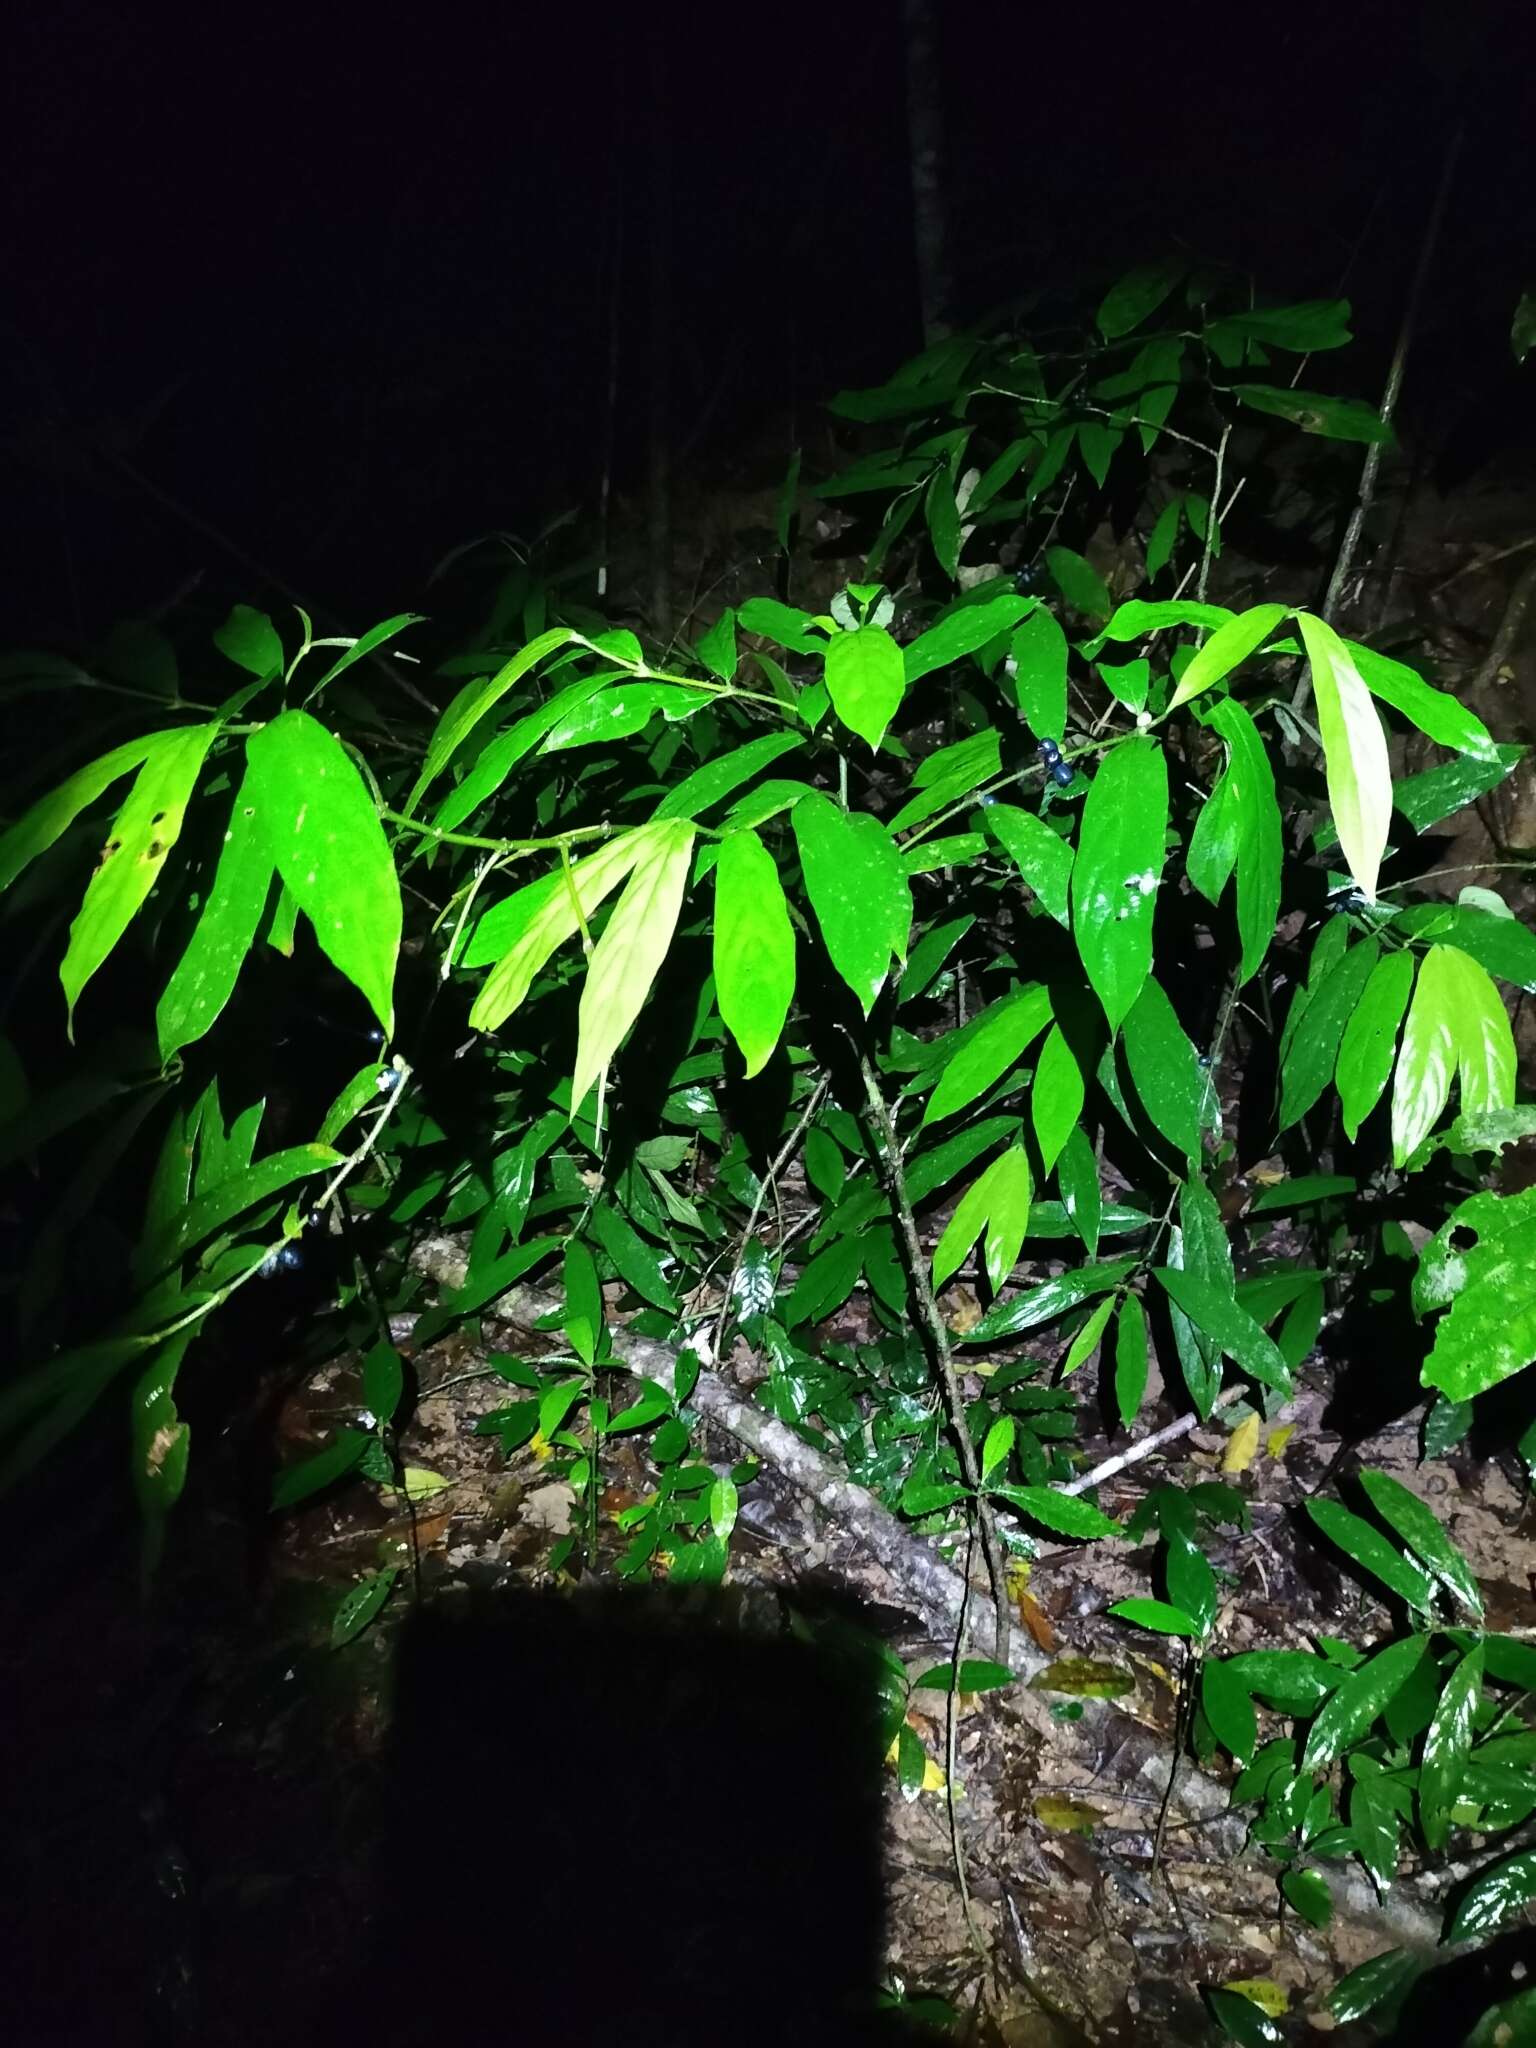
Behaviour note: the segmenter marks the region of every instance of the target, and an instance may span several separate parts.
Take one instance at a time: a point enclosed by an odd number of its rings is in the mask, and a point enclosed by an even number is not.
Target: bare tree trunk
[[[908,127],[916,260],[924,340],[928,346],[948,333],[952,294],[949,235],[944,190],[944,122],[941,75],[938,54],[938,23],[934,0],[904,0],[908,94]]]
[[[663,647],[671,640],[672,626],[670,513],[671,505],[671,435],[670,368],[672,347],[671,238],[671,162],[667,107],[667,68],[662,25],[658,22],[652,27],[650,49],[651,76],[650,383],[648,473],[648,523],[649,607],[651,631]]]

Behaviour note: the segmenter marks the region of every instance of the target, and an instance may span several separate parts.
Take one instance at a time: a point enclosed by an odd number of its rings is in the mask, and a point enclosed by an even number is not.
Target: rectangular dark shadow
[[[858,2043],[869,2035],[880,1953],[880,1764],[876,1694],[863,1659],[780,1636],[744,1632],[695,1590],[559,1597],[508,1593],[461,1616],[428,1610],[408,1623],[402,1644],[373,1942],[349,2019],[371,2043],[454,2039],[457,2024],[484,2040],[655,2048],[716,2035],[738,2047]]]

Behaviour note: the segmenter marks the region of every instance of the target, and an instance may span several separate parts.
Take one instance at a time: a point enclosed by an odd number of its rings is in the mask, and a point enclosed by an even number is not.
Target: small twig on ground
[[[996,1660],[1001,1666],[1009,1663],[1011,1626],[1005,1555],[992,1508],[982,1492],[981,1472],[966,1420],[965,1403],[953,1362],[948,1333],[939,1310],[918,1236],[894,1123],[876,1072],[862,1048],[856,1047],[871,1119],[884,1154],[886,1177],[907,1262],[913,1295],[940,1379],[963,1476],[973,1500],[994,1595]]]
[[[1219,1411],[1242,1396],[1246,1389],[1235,1383],[1223,1391],[1212,1405],[1210,1416],[1204,1418],[1191,1411],[1064,1485],[1059,1491],[1069,1495],[1080,1494],[1114,1476],[1198,1427]]]

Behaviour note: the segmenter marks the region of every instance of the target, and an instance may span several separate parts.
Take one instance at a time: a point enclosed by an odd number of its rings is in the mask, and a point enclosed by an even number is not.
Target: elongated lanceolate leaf
[[[60,972],[70,1021],[82,990],[112,951],[154,885],[179,834],[196,781],[219,727],[211,723],[171,734],[145,758],[126,801],[117,814],[74,921]]]
[[[1452,1808],[1460,1797],[1471,1750],[1475,1711],[1481,1696],[1484,1656],[1483,1643],[1475,1641],[1462,1655],[1446,1681],[1425,1736],[1419,1786],[1420,1823],[1427,1845],[1434,1850],[1441,1850],[1448,1841]]]
[[[1072,926],[1083,966],[1104,1007],[1111,1029],[1116,1031],[1139,994],[1150,970],[1154,908],[1164,862],[1168,807],[1167,769],[1161,749],[1148,738],[1123,740],[1104,757],[1085,800],[1072,881]]]
[[[1394,708],[1435,742],[1483,764],[1492,764],[1498,761],[1497,749],[1481,719],[1455,697],[1426,683],[1414,670],[1378,652],[1350,641],[1344,643],[1370,693]]]
[[[1069,891],[1074,859],[1072,847],[1039,816],[1017,807],[999,803],[987,806],[984,820],[1050,916],[1063,926],[1069,925]]]
[[[1474,1618],[1480,1622],[1484,1609],[1477,1581],[1466,1558],[1458,1550],[1433,1510],[1417,1495],[1390,1474],[1377,1470],[1364,1470],[1359,1482],[1379,1515],[1386,1521]]]
[[[1307,1501],[1308,1511],[1327,1537],[1365,1570],[1374,1575],[1418,1614],[1426,1614],[1432,1606],[1433,1583],[1427,1574],[1374,1527],[1338,1502],[1327,1498]]]
[[[572,627],[559,626],[540,634],[492,676],[476,678],[464,686],[442,713],[429,744],[423,766],[404,806],[407,815],[413,812],[427,786],[442,772],[465,739],[511,688],[553,650],[583,639]]]
[[[1283,1131],[1308,1113],[1323,1092],[1335,1070],[1341,1039],[1379,957],[1379,943],[1369,938],[1350,948],[1295,997],[1281,1051],[1281,1098],[1278,1128]],[[1314,957],[1314,972],[1323,965]]]
[[[1124,1019],[1122,1043],[1138,1098],[1155,1128],[1188,1160],[1200,1157],[1210,1089],[1209,1078],[1157,978],[1150,976]]]
[[[904,960],[911,921],[911,890],[895,845],[881,821],[866,813],[845,813],[827,797],[815,791],[796,804],[792,820],[808,894],[832,963],[867,1015],[885,979],[892,957]]]
[[[1029,1043],[1044,1029],[1051,1016],[1050,995],[1043,986],[1031,986],[999,999],[961,1032],[924,1111],[925,1125],[966,1107],[1016,1065]]]
[[[246,793],[256,809],[274,864],[289,892],[312,924],[318,945],[332,962],[365,996],[387,1037],[393,1032],[393,984],[402,928],[401,895],[394,862],[375,807],[360,774],[337,739],[306,712],[288,710],[248,739]]]
[[[572,706],[545,734],[540,750],[544,754],[597,743],[616,741],[641,732],[657,714],[670,721],[689,717],[712,701],[713,694],[672,683],[631,683],[603,689]]]
[[[1085,1100],[1085,1082],[1076,1056],[1058,1024],[1053,1024],[1038,1057],[1031,1092],[1031,1118],[1043,1171],[1049,1174],[1081,1115]]]
[[[1138,1260],[1128,1257],[1070,1271],[994,1306],[964,1338],[964,1342],[990,1342],[1020,1333],[1052,1320],[1095,1295],[1115,1288],[1137,1268]]]
[[[700,813],[748,781],[780,755],[802,744],[796,734],[771,734],[746,743],[703,764],[671,789],[657,806],[653,819],[676,817],[697,818]]]
[[[1474,960],[1454,946],[1432,945],[1424,956],[1404,1030],[1393,1095],[1392,1126],[1394,1163],[1402,1168],[1434,1127],[1446,1105],[1452,1080],[1460,1074],[1463,1109],[1476,1112],[1509,1108],[1513,1104],[1515,1067],[1513,1038],[1507,1015],[1489,977]]]
[[[1273,769],[1266,749],[1250,714],[1232,699],[1224,699],[1210,709],[1209,722],[1228,744],[1228,764],[1220,784],[1224,815],[1232,834],[1237,880],[1237,917],[1241,945],[1240,982],[1245,982],[1258,970],[1272,943],[1280,898],[1283,848],[1281,822]]]
[[[1182,1268],[1164,1267],[1154,1269],[1155,1277],[1195,1327],[1241,1367],[1263,1383],[1290,1392],[1290,1373],[1277,1346],[1263,1329],[1219,1283]]]
[[[1059,740],[1064,737],[1067,699],[1067,639],[1054,614],[1041,605],[1024,618],[1011,637],[1007,674],[1011,677],[1016,700],[1037,739]]]
[[[917,637],[903,651],[904,678],[907,685],[984,647],[992,640],[1013,627],[1038,604],[1036,599],[1015,594],[1002,594],[980,603],[960,606]]]
[[[777,1045],[793,994],[795,977],[795,938],[775,861],[754,831],[730,833],[722,842],[716,867],[713,959],[717,996],[722,1020],[741,1049],[748,1079],[760,1071]]]
[[[147,735],[119,746],[85,766],[31,806],[0,838],[0,892],[9,887],[26,866],[55,842],[82,811],[116,781],[182,736],[182,728]]]
[[[189,944],[167,983],[155,1013],[162,1061],[168,1062],[179,1049],[201,1038],[221,1014],[234,988],[241,965],[252,945],[270,890],[274,868],[266,835],[243,785],[235,798],[214,875]]]
[[[572,1106],[581,1104],[636,1019],[672,941],[687,882],[695,831],[692,821],[668,820],[656,826],[593,952],[580,1001]]]
[[[557,869],[492,908],[479,923],[461,953],[459,965],[473,966],[496,961],[472,1008],[469,1021],[476,1030],[495,1030],[523,1002],[534,980],[557,948],[573,937],[598,906],[631,871],[664,826],[652,823],[619,836],[568,870]]]
[[[1536,1898],[1536,1849],[1528,1849],[1480,1871],[1464,1894],[1446,1930],[1443,1940],[1453,1944],[1482,1938]]]
[[[1027,1229],[1031,1189],[1028,1159],[1021,1146],[1012,1146],[999,1155],[965,1193],[940,1240],[933,1257],[934,1286],[941,1289],[964,1260],[985,1227],[984,1262],[994,1292],[1003,1286],[1013,1271]]]
[[[1345,644],[1329,624],[1305,612],[1297,618],[1310,663],[1320,732],[1324,748],[1328,791],[1340,847],[1351,876],[1367,901],[1375,901],[1380,864],[1387,843],[1392,805],[1391,774],[1384,733],[1369,692]]]
[[[1353,1143],[1360,1126],[1379,1100],[1391,1072],[1396,1054],[1398,1032],[1414,982],[1415,956],[1405,949],[1380,958],[1373,967],[1359,999],[1346,1022],[1339,1050],[1335,1077],[1345,1132]]]
[[[1287,606],[1272,603],[1253,607],[1224,623],[1197,651],[1183,673],[1168,709],[1176,709],[1230,674],[1270,637],[1287,614]]]
[[[1366,1733],[1404,1686],[1429,1648],[1429,1637],[1415,1634],[1386,1646],[1348,1675],[1317,1715],[1309,1732],[1301,1763],[1304,1773],[1325,1770],[1334,1759]]]

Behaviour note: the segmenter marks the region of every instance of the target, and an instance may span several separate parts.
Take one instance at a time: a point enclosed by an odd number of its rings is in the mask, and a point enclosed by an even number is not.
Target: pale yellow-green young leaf
[[[1228,620],[1199,648],[1185,670],[1169,706],[1170,711],[1197,696],[1234,670],[1268,638],[1287,614],[1286,606],[1273,603],[1257,606]]]
[[[1011,1146],[986,1168],[961,1199],[933,1254],[934,1287],[941,1289],[966,1258],[985,1225],[984,1260],[993,1291],[1000,1289],[1014,1268],[1027,1228],[1032,1189],[1027,1155],[1020,1146]]]
[[[73,1013],[84,986],[103,963],[152,889],[180,832],[196,780],[219,728],[216,722],[186,729],[171,736],[146,759],[113,823],[71,929],[68,946],[60,970],[72,1032]]]
[[[696,828],[692,821],[668,819],[651,826],[651,836],[593,952],[579,1006],[578,1037],[572,1099],[573,1109],[583,1101],[635,1020],[672,941],[687,882]]]
[[[1457,1063],[1458,1051],[1454,1007],[1459,981],[1452,948],[1435,945],[1424,956],[1403,1031],[1394,1084],[1391,1119],[1394,1164],[1400,1169],[1432,1129],[1445,1108]]]
[[[1463,1115],[1509,1109],[1515,1102],[1516,1050],[1510,1021],[1495,983],[1481,964],[1456,947],[1447,947],[1452,1027],[1456,1043],[1460,1106]]]
[[[581,925],[638,863],[660,828],[654,822],[618,836],[564,873],[559,869],[509,899],[514,925],[505,951],[498,957],[470,1012],[470,1026],[483,1031],[495,1031],[524,1000],[536,976],[559,946],[573,937]],[[498,919],[499,905],[487,915],[486,924]],[[471,953],[465,964],[475,964]]]
[[[1325,754],[1327,786],[1341,851],[1352,878],[1367,901],[1375,901],[1380,865],[1387,842],[1392,804],[1392,781],[1385,737],[1372,697],[1342,639],[1325,621],[1306,613],[1296,615],[1310,663],[1319,727]]]

